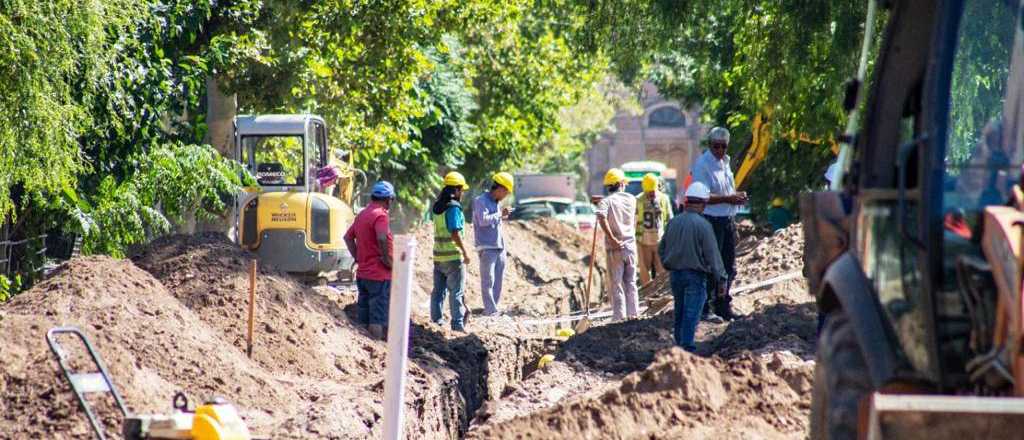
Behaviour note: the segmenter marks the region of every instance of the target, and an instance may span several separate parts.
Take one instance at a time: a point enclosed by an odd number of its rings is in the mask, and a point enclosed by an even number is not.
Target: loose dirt
[[[431,229],[416,230],[420,244],[417,258],[406,409],[408,438],[702,438],[803,438],[813,365],[814,311],[800,281],[785,282],[738,297],[734,305],[748,317],[723,325],[700,324],[696,356],[673,349],[671,312],[621,323],[603,323],[566,341],[553,336],[553,328],[525,325],[522,321],[580,310],[592,238],[552,220],[507,224],[509,261],[502,302],[509,317],[482,318],[477,257],[468,268],[466,300],[472,312],[465,335],[429,323],[429,294],[432,287]],[[176,236],[158,239],[130,261],[88,256],[67,262],[49,278],[0,307],[0,328],[5,340],[0,347],[0,438],[92,438],[88,425],[44,341],[45,330],[58,325],[77,325],[93,338],[131,412],[168,412],[173,394],[183,390],[195,403],[220,395],[235,403],[254,434],[274,438],[373,438],[382,435],[384,342],[373,340],[354,320],[354,292],[349,288],[310,288],[269,267],[260,267],[257,285],[257,337],[252,359],[245,354],[245,324],[249,264],[254,257],[217,235]],[[753,280],[785,271],[790,247],[799,262],[799,236],[785,233],[765,238],[738,265],[757,265],[744,274]],[[106,425],[114,428],[121,418],[108,398],[93,398]],[[600,308],[604,271],[599,243],[593,305]],[[642,291],[648,301],[670,294],[663,277]],[[77,369],[86,365],[75,341],[62,338]],[[556,360],[539,369],[536,360],[551,353]]]

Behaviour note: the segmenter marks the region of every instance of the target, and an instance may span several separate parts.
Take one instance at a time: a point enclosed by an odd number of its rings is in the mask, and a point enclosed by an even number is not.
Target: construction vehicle
[[[252,436],[234,406],[219,398],[201,405],[193,410],[189,411],[187,398],[180,392],[174,396],[172,404],[176,410],[170,414],[152,414],[142,415],[129,413],[102,359],[85,333],[75,327],[55,327],[47,331],[46,339],[51,351],[57,359],[60,368],[79,404],[85,413],[97,440],[105,440],[107,431],[89,401],[88,396],[109,394],[124,420],[120,432],[126,440],[161,439],[200,440],[251,440]],[[77,359],[69,349],[58,340],[63,336],[74,336],[85,349],[93,371],[72,371],[73,359]]]
[[[811,439],[1024,439],[1024,355],[1021,342],[1024,331],[1022,292],[1024,202],[1020,168],[1024,158],[1024,39],[1020,0],[967,1],[963,0],[871,0],[859,72],[848,85],[844,106],[851,119],[839,157],[840,170],[832,191],[801,195],[801,207],[805,233],[805,275],[825,321],[819,337],[811,415]],[[863,88],[877,7],[890,8],[870,88]]]
[[[238,116],[235,120],[236,159],[257,179],[258,186],[245,189],[238,199],[236,238],[242,247],[257,253],[262,263],[274,266],[281,270],[322,282],[331,277],[346,275],[354,262],[344,243],[343,235],[355,217],[352,203],[354,178],[358,171],[348,162],[340,160],[332,154],[328,144],[327,125],[321,117],[312,115],[263,115],[259,116]]]

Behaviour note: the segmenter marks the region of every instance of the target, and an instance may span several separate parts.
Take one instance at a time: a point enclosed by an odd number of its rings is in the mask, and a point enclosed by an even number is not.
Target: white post
[[[399,440],[403,438],[404,418],[404,391],[406,378],[411,294],[413,267],[417,244],[415,237],[410,234],[394,236],[394,248],[389,315],[388,342],[388,351],[386,361],[386,372],[384,402],[384,440]]]

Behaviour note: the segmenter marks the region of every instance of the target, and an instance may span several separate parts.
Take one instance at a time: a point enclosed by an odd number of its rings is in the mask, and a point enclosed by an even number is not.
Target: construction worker
[[[792,223],[792,214],[785,206],[784,200],[780,197],[774,197],[771,203],[772,207],[767,211],[767,219],[771,227],[773,232],[786,228]]]
[[[434,226],[434,246],[433,250],[434,268],[433,275],[434,283],[431,299],[431,320],[440,325],[444,324],[442,308],[446,294],[449,295],[449,303],[451,315],[451,329],[464,333],[464,318],[468,310],[464,304],[464,288],[465,268],[471,260],[462,240],[462,233],[464,226],[464,216],[460,201],[464,191],[469,188],[463,175],[453,170],[445,176],[443,182],[444,186],[431,209]]]
[[[643,177],[642,184],[643,192],[636,196],[636,235],[640,273],[639,277],[641,286],[645,285],[660,273],[665,271],[658,256],[658,244],[664,232],[664,228],[671,217],[672,209],[672,203],[666,194],[658,190],[660,179],[654,173],[648,173]]]
[[[614,167],[608,171],[604,178],[604,186],[609,195],[596,203],[596,215],[598,222],[606,237],[606,253],[609,284],[609,295],[612,303],[613,319],[618,320],[637,317],[639,306],[636,281],[637,262],[635,228],[636,198],[624,191],[627,181],[623,171]]]
[[[509,218],[510,212],[508,207],[500,208],[500,202],[513,192],[513,176],[506,172],[500,172],[492,176],[492,184],[489,191],[477,197],[473,204],[473,221],[475,244],[479,256],[481,279],[481,292],[483,300],[485,316],[498,316],[501,312],[499,305],[502,288],[502,281],[507,257],[505,249],[501,223]]]
[[[726,153],[730,137],[729,131],[721,127],[714,127],[708,135],[709,148],[695,162],[693,168],[694,183],[700,182],[707,186],[710,191],[710,196],[703,214],[713,227],[723,262],[729,275],[724,290],[713,284],[708,290],[709,302],[713,305],[714,314],[709,306],[705,306],[705,320],[716,322],[735,319],[737,315],[732,311],[730,289],[736,273],[735,262],[736,231],[734,218],[737,212],[738,206],[744,205],[748,199],[746,193],[736,191],[733,173],[730,167],[730,158]]]
[[[667,231],[659,242],[658,251],[662,263],[670,272],[670,283],[674,299],[674,337],[677,345],[688,351],[695,351],[696,347],[694,343],[695,332],[707,297],[707,285],[710,278],[716,281],[717,288],[724,289],[728,275],[722,262],[713,228],[709,222],[701,215],[710,196],[708,188],[702,182],[695,182],[687,188],[685,210],[670,221],[667,226]]]
[[[386,181],[379,181],[372,188],[370,204],[358,214],[344,236],[346,245],[357,264],[356,283],[358,292],[357,301],[358,320],[367,327],[372,337],[383,340],[388,319],[391,280],[392,252],[392,235],[389,224],[389,210],[395,194],[392,184]]]

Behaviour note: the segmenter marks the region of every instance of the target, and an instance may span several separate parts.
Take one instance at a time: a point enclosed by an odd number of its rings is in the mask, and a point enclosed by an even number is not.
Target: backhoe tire
[[[830,314],[819,338],[811,407],[810,432],[812,440],[856,440],[858,436],[858,411],[861,400],[870,393],[872,388],[869,373],[852,325],[842,311],[837,311]]]

